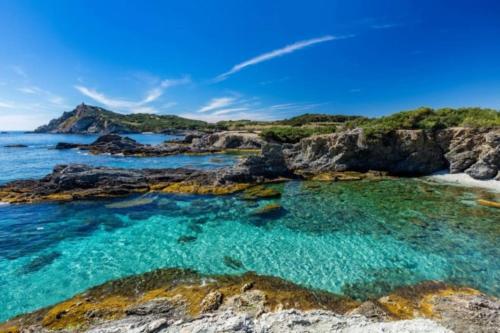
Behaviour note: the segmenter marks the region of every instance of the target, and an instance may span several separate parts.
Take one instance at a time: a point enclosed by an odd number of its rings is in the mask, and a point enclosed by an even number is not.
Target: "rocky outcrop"
[[[222,133],[205,134],[187,139],[182,142],[171,141],[158,145],[148,145],[142,144],[128,137],[124,137],[117,134],[107,134],[100,137],[91,144],[78,144],[61,142],[56,145],[55,149],[74,149],[87,150],[94,154],[108,154],[130,156],[163,156],[186,153],[198,154],[203,153],[212,153],[225,152],[237,150],[253,150],[260,149],[264,143],[256,134],[231,132],[220,132]]]
[[[0,332],[35,332],[46,333],[55,331],[104,333],[127,332],[147,333],[172,332],[390,332],[496,332],[500,324],[500,302],[475,290],[431,281],[397,289],[390,294],[379,299],[361,303],[348,297],[302,287],[278,278],[248,273],[241,275],[205,276],[189,270],[163,269],[106,283],[88,290],[58,304],[13,319],[0,325]]]
[[[55,200],[62,201],[110,197],[153,191],[172,193],[214,194],[220,195],[232,193],[246,189],[253,185],[269,181],[285,175],[286,169],[281,156],[279,146],[271,147],[264,149],[263,154],[244,159],[234,167],[230,167],[213,170],[197,170],[181,168],[171,169],[128,169],[101,167],[93,167],[86,165],[59,165],[55,167],[52,173],[39,180],[24,180],[14,181],[0,186],[0,202],[15,203],[26,203]]]
[[[197,137],[191,138],[191,143],[192,147],[203,149],[211,148],[228,149],[259,149],[266,143],[258,134],[254,133],[230,131],[226,131],[224,132],[218,132]]]
[[[56,145],[55,149],[74,149],[87,150],[93,154],[106,154],[143,157],[160,156],[166,156],[170,155],[191,152],[188,146],[173,143],[166,145],[148,145],[142,144],[128,137],[124,137],[117,134],[107,134],[99,137],[97,140],[90,144],[77,144],[61,142]]]
[[[360,171],[377,170],[386,171],[394,175],[403,175],[407,176],[426,175],[448,168],[452,173],[465,172],[474,178],[481,179],[491,179],[498,174],[500,167],[500,129],[451,128],[433,132],[420,130],[400,130],[377,136],[367,136],[362,129],[358,128],[337,133],[306,138],[294,146],[285,150],[285,157],[290,170],[316,173],[338,171]]]

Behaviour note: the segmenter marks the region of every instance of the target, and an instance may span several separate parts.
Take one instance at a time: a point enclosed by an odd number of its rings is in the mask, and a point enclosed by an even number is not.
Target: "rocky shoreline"
[[[293,176],[285,166],[281,153],[280,147],[276,145],[267,145],[262,150],[262,154],[258,156],[250,156],[242,160],[234,167],[211,170],[198,170],[181,168],[171,169],[126,169],[102,167],[93,167],[86,165],[59,165],[55,167],[52,173],[39,180],[21,180],[10,182],[0,187],[0,202],[15,203],[30,203],[44,201],[63,201],[121,196],[136,193],[155,191],[170,193],[216,194],[228,194],[240,191],[254,185],[270,181],[275,181],[281,177]]]
[[[500,324],[500,303],[498,299],[487,296],[474,289],[447,285],[443,283],[430,281],[413,286],[403,287],[377,299],[360,301],[326,292],[307,289],[278,278],[248,273],[239,276],[229,275],[202,275],[194,271],[177,269],[162,269],[151,272],[108,282],[88,290],[56,305],[14,318],[0,325],[0,333],[33,332],[140,332],[144,333],[163,332],[203,332],[207,331],[248,332],[300,332],[307,331],[352,332],[402,332],[495,332]]]
[[[105,154],[129,156],[144,157],[158,157],[179,154],[193,154],[216,153],[228,152],[237,150],[246,151],[259,151],[265,143],[257,134],[252,133],[228,132],[209,133],[193,132],[185,136],[183,140],[179,141],[171,141],[156,145],[148,145],[142,144],[128,137],[124,137],[117,134],[109,134],[101,136],[97,140],[90,144],[80,144],[61,142],[56,145],[55,149],[63,150],[66,149],[73,149],[86,150],[93,154]]]
[[[19,180],[0,186],[0,201],[10,203],[37,202],[47,200],[71,200],[110,197],[140,192],[159,191],[170,193],[227,194],[236,192],[258,184],[288,178],[296,178],[320,180],[359,180],[367,177],[406,176],[426,175],[447,168],[452,173],[464,172],[476,179],[500,179],[500,129],[483,130],[468,128],[451,128],[433,133],[417,130],[403,130],[380,137],[371,138],[358,129],[307,138],[294,145],[285,145],[263,142],[256,134],[225,132],[188,137],[183,143],[171,143],[155,146],[143,145],[131,139],[114,134],[102,136],[90,145],[58,144],[59,149],[76,148],[89,150],[93,153],[103,153],[139,156],[161,156],[182,153],[205,153],[218,152],[230,149],[262,149],[259,155],[245,157],[234,166],[212,170],[170,169],[126,169],[88,166],[84,165],[57,165],[52,173],[39,180]]]

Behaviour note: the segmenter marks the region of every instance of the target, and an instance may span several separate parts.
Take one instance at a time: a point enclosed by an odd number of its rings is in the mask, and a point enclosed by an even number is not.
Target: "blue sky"
[[[212,121],[224,119],[278,119],[307,112],[355,114],[377,116],[421,106],[441,107],[476,106],[500,108],[500,2],[492,0],[460,1],[377,1],[369,0],[334,1],[243,1],[100,1],[54,0],[48,1],[0,0],[0,129],[32,129],[83,102],[125,113],[144,112],[179,115]]]

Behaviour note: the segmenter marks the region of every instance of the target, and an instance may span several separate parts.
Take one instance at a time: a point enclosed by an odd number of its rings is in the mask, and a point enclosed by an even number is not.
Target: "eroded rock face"
[[[395,175],[424,175],[448,168],[451,173],[465,172],[474,178],[481,179],[490,179],[496,176],[500,167],[500,129],[493,129],[451,128],[433,132],[418,130],[401,130],[374,137],[367,137],[361,128],[327,135],[314,136],[304,139],[290,149],[285,149],[285,154],[288,167],[292,170],[299,170],[314,173],[337,171],[360,171],[377,170],[386,171]]]
[[[423,131],[399,131],[375,138],[367,138],[361,128],[327,135],[316,136],[304,139],[293,148],[288,151],[287,161],[291,169],[320,172],[327,171],[356,171],[383,170],[395,174],[406,175],[427,174],[446,168],[446,163],[439,145],[431,135]]]
[[[266,143],[257,133],[226,131],[224,132],[218,132],[197,137],[191,138],[191,143],[193,147],[201,149],[215,148],[224,149],[259,149]]]

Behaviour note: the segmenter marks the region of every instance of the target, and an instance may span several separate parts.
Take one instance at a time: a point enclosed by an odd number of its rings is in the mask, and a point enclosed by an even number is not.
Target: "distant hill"
[[[137,114],[120,114],[98,107],[82,104],[76,107],[73,111],[63,113],[61,117],[52,120],[47,124],[36,129],[35,132],[40,133],[76,133],[82,134],[125,133],[153,132],[157,133],[174,130],[178,130],[199,129],[207,126],[206,122],[198,120],[193,120],[171,115]]]

